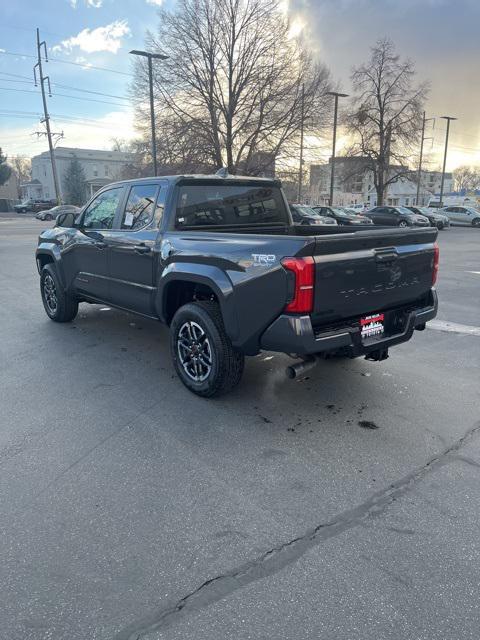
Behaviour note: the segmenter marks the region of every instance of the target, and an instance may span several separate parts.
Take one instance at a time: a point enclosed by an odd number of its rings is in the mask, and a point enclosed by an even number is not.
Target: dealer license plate
[[[362,339],[365,339],[373,337],[378,337],[384,334],[384,313],[377,313],[364,317],[360,319],[361,331],[361,335]]]

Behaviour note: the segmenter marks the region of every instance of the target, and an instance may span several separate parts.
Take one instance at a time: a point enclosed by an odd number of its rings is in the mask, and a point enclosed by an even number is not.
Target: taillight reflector
[[[285,258],[281,261],[284,268],[293,273],[295,278],[294,295],[292,300],[285,306],[285,311],[292,313],[311,313],[313,309],[314,293],[314,276],[315,272],[314,265],[314,258],[309,256],[302,258]]]
[[[434,258],[433,265],[432,282],[432,286],[436,284],[438,275],[439,265],[439,247],[437,243],[435,243],[434,248]]]

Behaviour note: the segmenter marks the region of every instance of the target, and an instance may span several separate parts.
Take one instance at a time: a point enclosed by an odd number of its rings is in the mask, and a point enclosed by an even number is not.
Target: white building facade
[[[63,194],[63,179],[71,161],[75,158],[79,161],[85,174],[87,195],[89,197],[104,185],[116,180],[120,177],[122,170],[125,166],[134,161],[134,154],[124,152],[63,147],[58,147],[55,151],[55,158],[61,193]],[[31,179],[36,184],[40,183],[41,187],[36,189],[37,197],[45,199],[55,199],[54,179],[48,150],[32,158]]]
[[[377,205],[377,196],[374,186],[373,173],[367,166],[365,159],[352,157],[337,157],[336,161],[334,187],[334,202],[339,205],[359,204],[372,207]],[[427,206],[432,199],[440,192],[442,173],[438,171],[422,171],[420,183],[419,197],[417,203],[417,180],[402,177],[387,187],[383,202],[392,206]],[[310,165],[310,200],[322,204],[329,199],[331,164]],[[448,193],[452,190],[453,182],[453,177],[451,173],[446,173],[444,183],[444,193]]]

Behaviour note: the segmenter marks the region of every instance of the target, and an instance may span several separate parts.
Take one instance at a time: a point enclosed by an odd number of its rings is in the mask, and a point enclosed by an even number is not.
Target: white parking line
[[[480,275],[480,271],[465,271],[468,273],[479,275]]]
[[[480,327],[471,326],[452,322],[437,320],[434,320],[427,322],[427,328],[447,332],[451,332],[458,333],[466,335],[472,335],[480,337]]]

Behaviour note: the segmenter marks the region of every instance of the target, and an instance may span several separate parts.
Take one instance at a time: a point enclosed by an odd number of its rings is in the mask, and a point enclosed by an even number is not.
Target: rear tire
[[[76,316],[78,312],[78,301],[64,291],[58,276],[55,266],[51,263],[44,265],[41,273],[40,284],[43,305],[48,316],[51,320],[62,323],[72,321]]]
[[[244,355],[234,349],[224,327],[222,315],[218,303],[210,301],[200,301],[183,305],[175,314],[170,327],[171,333],[170,338],[171,354],[178,377],[189,390],[202,397],[213,397],[227,393],[239,383],[244,369]]]
[[[479,218],[472,220],[472,226],[476,227],[480,227],[480,218]]]

